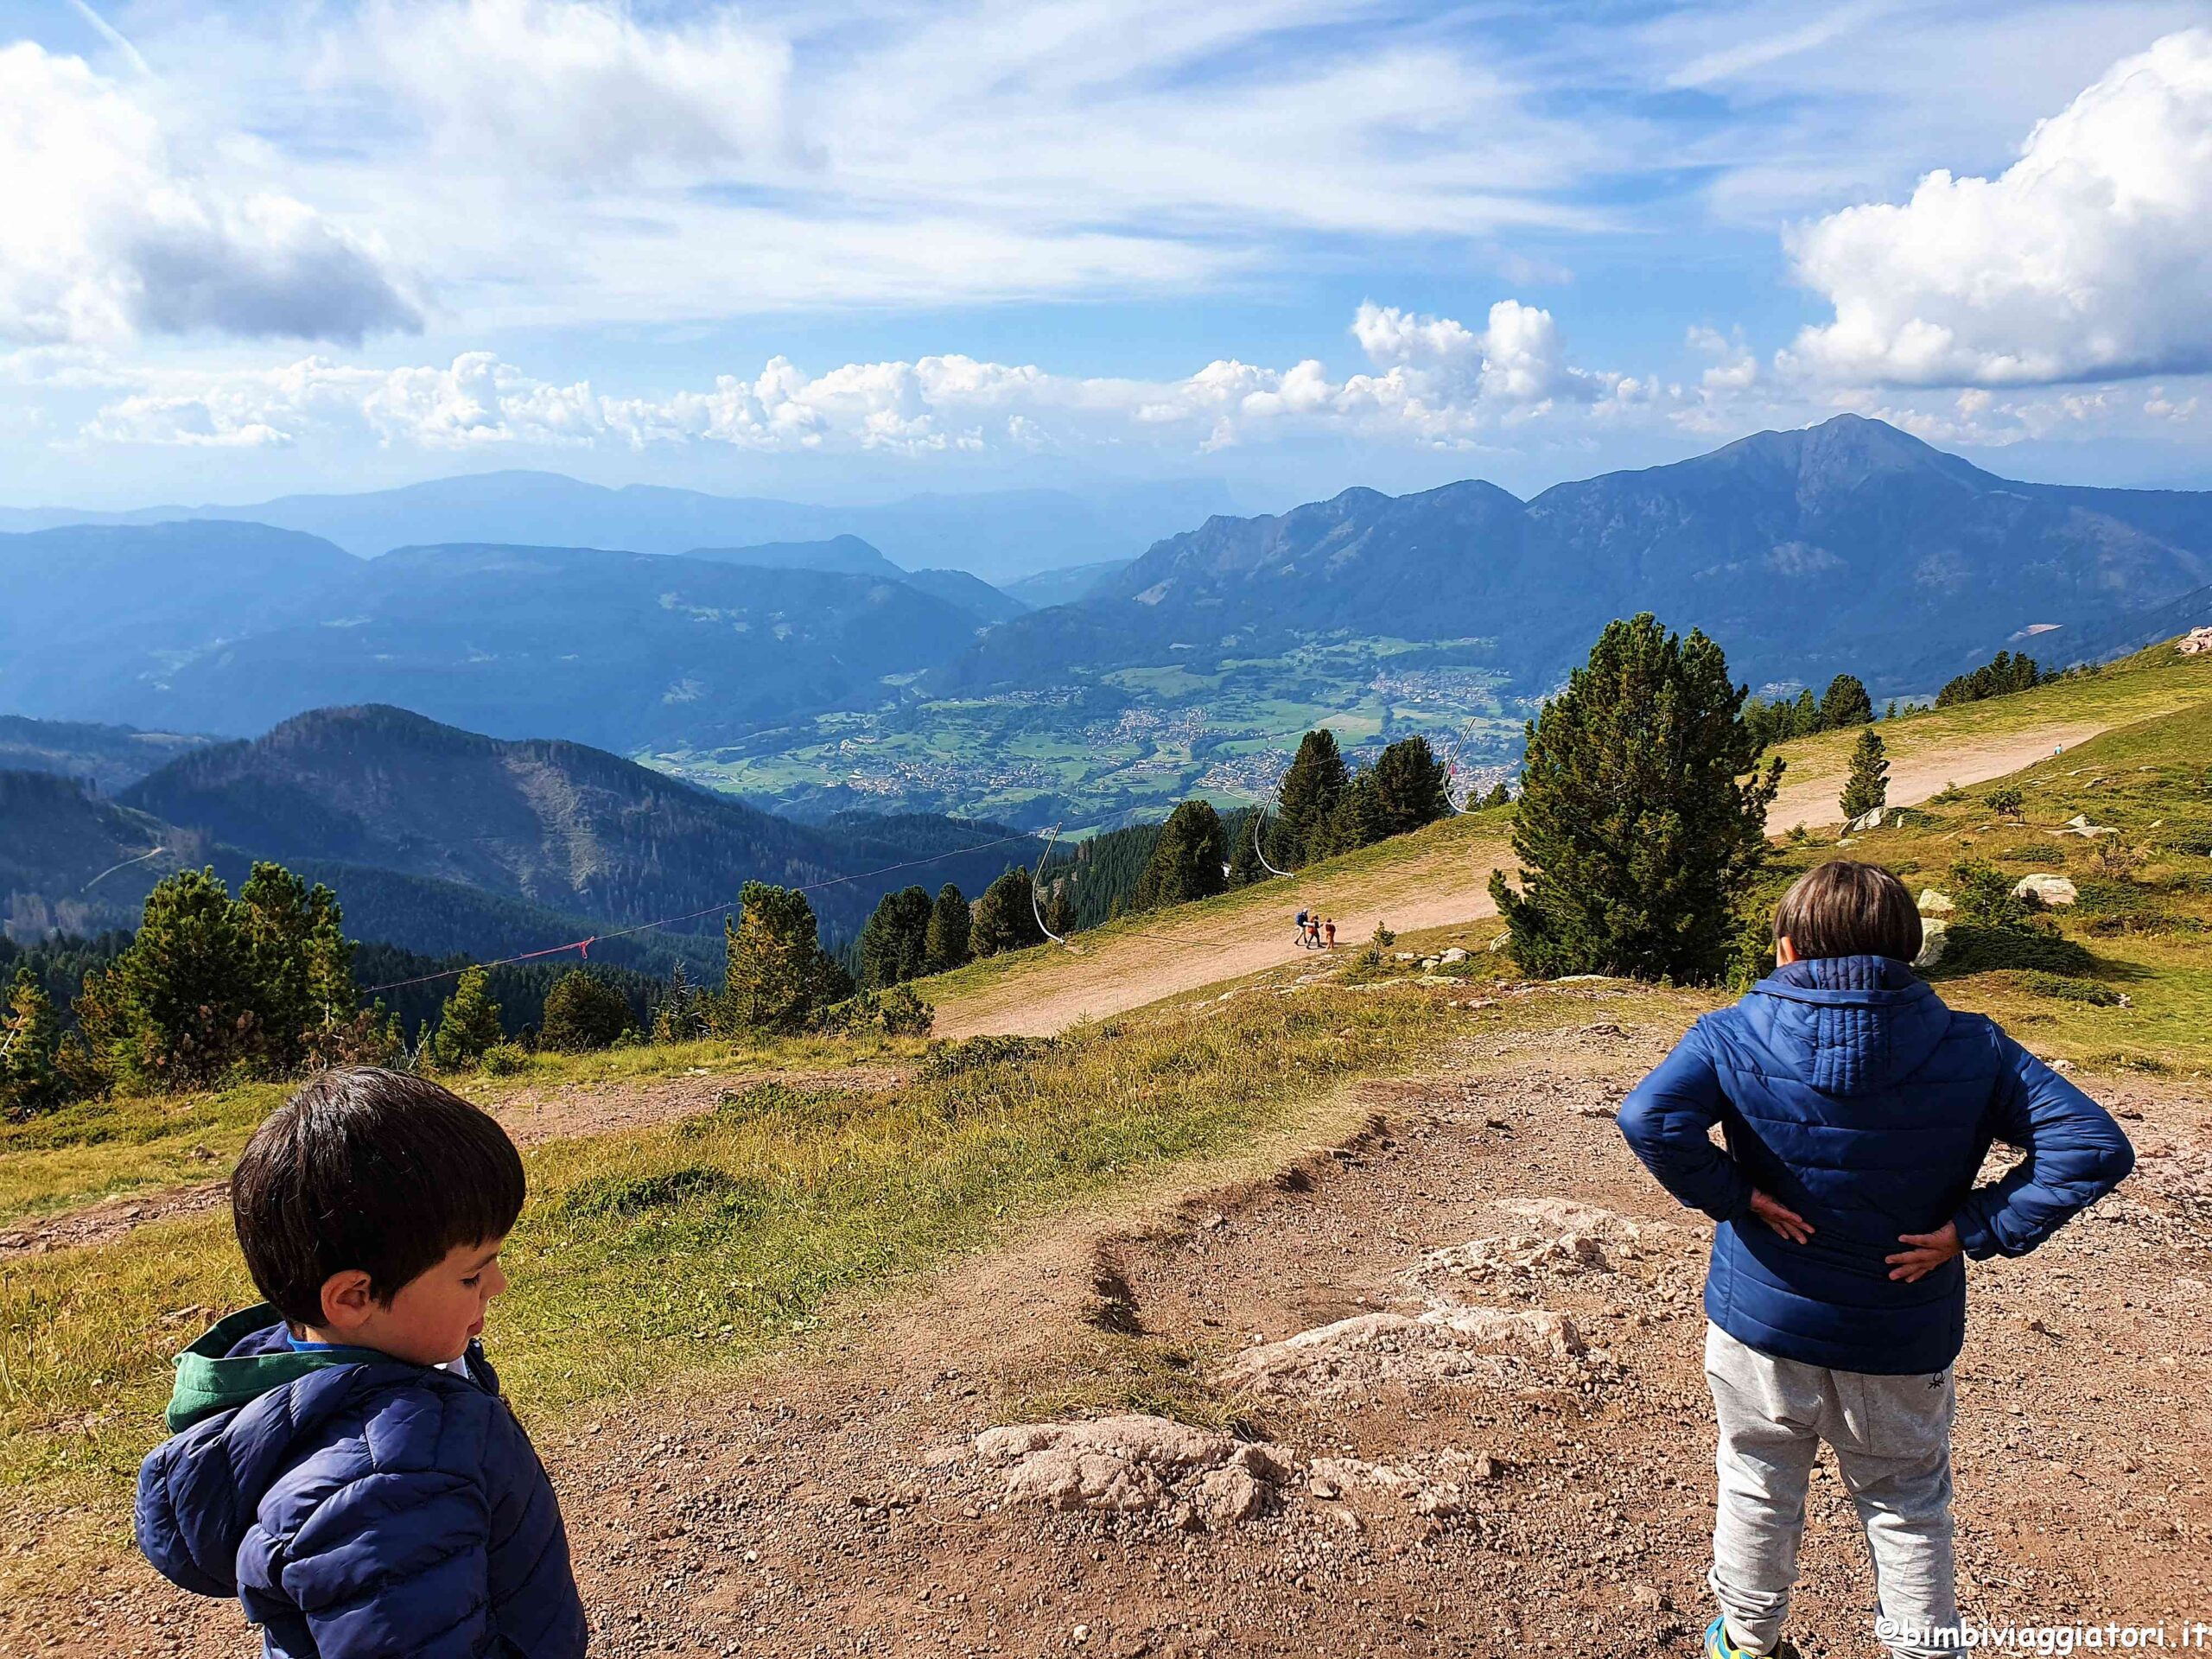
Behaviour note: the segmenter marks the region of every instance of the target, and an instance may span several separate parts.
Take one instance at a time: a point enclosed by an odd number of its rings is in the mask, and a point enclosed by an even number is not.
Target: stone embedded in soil
[[[1476,1489],[1497,1479],[1499,1471],[1495,1460],[1487,1455],[1448,1449],[1390,1464],[1352,1458],[1316,1459],[1311,1468],[1315,1496],[1343,1498],[1348,1502],[1362,1491],[1376,1491],[1398,1500],[1417,1514],[1441,1518],[1462,1514],[1479,1506]]]
[[[1382,1384],[1416,1388],[1452,1382],[1503,1382],[1519,1363],[1556,1363],[1577,1359],[1586,1351],[1578,1330],[1567,1315],[1546,1310],[1507,1310],[1446,1306],[1413,1315],[1389,1312],[1358,1315],[1243,1351],[1225,1370],[1227,1382],[1262,1392],[1325,1398],[1364,1392]]]
[[[1188,1504],[1188,1512],[1209,1526],[1236,1525],[1265,1514],[1277,1501],[1280,1487],[1293,1473],[1292,1455],[1280,1447],[1143,1414],[1129,1414],[1091,1421],[1052,1422],[992,1428],[976,1437],[975,1450],[984,1461],[1005,1468],[1009,1500],[1041,1503],[1063,1510],[1082,1510],[1137,1514]]]

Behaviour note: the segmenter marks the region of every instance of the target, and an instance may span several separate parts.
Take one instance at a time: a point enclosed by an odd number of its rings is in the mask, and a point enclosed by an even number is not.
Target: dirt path
[[[534,1427],[567,1512],[600,1656],[887,1654],[1191,1656],[1647,1654],[1685,1651],[1708,1616],[1701,1579],[1711,1511],[1710,1413],[1700,1366],[1703,1220],[1672,1206],[1632,1163],[1608,1119],[1621,1093],[1675,1036],[1649,999],[1599,990],[1567,1029],[1516,1036],[1476,1011],[1450,1074],[1367,1087],[1329,1147],[1283,1150],[1279,1172],[1055,1228],[1021,1249],[962,1262],[906,1306],[845,1325],[823,1359],[741,1389]],[[2029,1259],[1977,1266],[1957,1443],[1961,1573],[1972,1611],[2018,1624],[2152,1623],[2212,1616],[2212,1121],[2205,1100],[2171,1085],[2134,1082],[2099,1090],[2124,1115],[2143,1154],[2131,1185]],[[84,1595],[0,1610],[0,1651],[231,1656],[245,1648],[235,1607],[175,1593],[133,1565]],[[1810,1659],[1869,1652],[1870,1586],[1849,1504],[1828,1466],[1815,1482],[1793,1637]],[[1052,1468],[978,1449],[993,1427],[1095,1416],[1173,1398],[1189,1421],[1235,1421],[1268,1452],[1188,1435],[1166,1445],[1125,1426]],[[1437,1319],[1535,1336],[1423,1345]]]
[[[940,1000],[937,1030],[949,1038],[989,1033],[1042,1036],[1151,1001],[1300,959],[1306,954],[1292,938],[1291,912],[1309,902],[1338,921],[1339,949],[1363,945],[1379,920],[1401,932],[1456,925],[1493,917],[1497,910],[1487,891],[1490,874],[1510,853],[1503,841],[1398,863],[1382,871],[1299,878],[1281,887],[1282,903],[1210,925],[1207,931],[1165,920],[1154,934],[1080,943],[1072,952],[1054,952],[976,991]],[[1894,761],[1888,783],[1891,804],[1916,805],[1951,784],[1969,785],[2018,771],[2050,754],[2055,747],[2074,747],[2105,729],[2099,724],[2078,722],[1970,740]],[[1786,782],[1768,814],[1770,830],[1835,824],[1842,774],[1821,773]]]
[[[728,1090],[754,1080],[752,1073],[698,1070],[683,1076],[614,1084],[564,1084],[542,1094],[524,1090],[493,1102],[487,1109],[521,1147],[561,1139],[594,1137],[679,1120],[712,1111]],[[227,1201],[227,1179],[107,1199],[83,1208],[0,1229],[0,1260],[110,1243],[145,1224],[218,1207]],[[895,1087],[899,1074],[885,1067],[857,1067],[836,1071],[776,1074],[796,1089],[832,1085],[852,1090]]]

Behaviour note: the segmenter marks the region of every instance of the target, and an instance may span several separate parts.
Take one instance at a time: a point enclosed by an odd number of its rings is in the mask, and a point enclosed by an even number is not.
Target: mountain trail
[[[1313,905],[1337,921],[1338,950],[1363,946],[1379,921],[1401,933],[1463,925],[1496,916],[1487,888],[1492,869],[1510,867],[1511,849],[1503,837],[1467,850],[1426,850],[1376,868],[1294,876],[1268,884],[1266,891],[1281,895],[1276,906],[1196,922],[1166,912],[1147,933],[1096,939],[1043,957],[976,989],[946,996],[938,1003],[938,1034],[956,1038],[982,1034],[1047,1035],[1149,1002],[1304,959],[1309,953],[1291,938],[1293,913],[1303,905]],[[1923,753],[1900,744],[1889,776],[1889,804],[1902,806],[1923,803],[1952,783],[1966,785],[2006,775],[2099,734],[2106,725],[2078,721],[1962,740]],[[1796,824],[1834,826],[1844,773],[1826,771],[1785,781],[1768,815],[1769,830],[1777,835]]]
[[[1679,1031],[1678,1017],[1618,988],[1592,988],[1605,1023],[1533,1033],[1478,1022],[1443,1071],[1354,1088],[1255,1162],[1118,1200],[952,1267],[905,1299],[837,1319],[811,1357],[694,1393],[531,1423],[561,1493],[598,1654],[1276,1656],[1585,1654],[1611,1659],[1685,1649],[1705,1623],[1712,1458],[1699,1294],[1707,1224],[1671,1205],[1634,1163],[1606,1117]],[[2002,1624],[2142,1624],[2202,1616],[2208,1584],[2212,1367],[2212,1113],[2199,1090],[2133,1077],[2092,1084],[2129,1122],[2143,1154],[2139,1176],[2030,1259],[1976,1265],[1956,1448],[1960,1560],[1968,1608]],[[86,1590],[18,1600],[0,1613],[0,1650],[60,1654],[230,1656],[245,1640],[234,1605],[188,1598],[130,1562]],[[1868,1650],[1872,1589],[1848,1495],[1827,1465],[1815,1482],[1793,1637],[1809,1656]],[[1356,1387],[1307,1388],[1313,1371],[1274,1364],[1287,1348],[1359,1367]],[[1464,1343],[1389,1340],[1457,1326]]]

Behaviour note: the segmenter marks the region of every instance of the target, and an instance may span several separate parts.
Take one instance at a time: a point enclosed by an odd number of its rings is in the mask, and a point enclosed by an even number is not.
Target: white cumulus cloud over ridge
[[[1799,276],[1834,304],[1834,321],[1802,330],[1783,361],[1834,381],[1913,385],[2007,386],[2205,371],[2212,363],[2212,31],[2190,29],[2119,62],[2030,135],[2017,162],[1994,179],[1930,172],[1904,203],[1853,207],[1801,227],[1789,240]]]
[[[421,315],[375,246],[287,195],[265,190],[227,190],[179,163],[155,117],[77,58],[51,55],[34,42],[0,48],[0,338],[43,344],[107,344],[145,334],[313,338],[355,342],[373,333],[418,327]]]
[[[812,376],[779,356],[752,378],[722,374],[710,386],[652,398],[599,394],[586,382],[556,385],[486,353],[466,353],[449,365],[377,369],[310,358],[281,369],[154,386],[109,403],[82,431],[98,442],[260,447],[353,432],[386,444],[446,450],[499,444],[562,446],[720,443],[766,453],[836,448],[912,454],[993,448],[1036,448],[1139,440],[1217,448],[1281,429],[1338,427],[1446,446],[1470,445],[1497,425],[1537,418],[1560,404],[1625,406],[1653,398],[1649,384],[1571,365],[1549,312],[1507,299],[1491,307],[1484,329],[1369,303],[1359,308],[1351,329],[1371,368],[1336,379],[1314,359],[1277,369],[1222,359],[1170,382],[1066,375],[954,354],[844,365]]]

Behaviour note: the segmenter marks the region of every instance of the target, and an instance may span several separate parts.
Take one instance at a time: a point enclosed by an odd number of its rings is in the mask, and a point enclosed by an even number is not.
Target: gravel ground
[[[1690,1651],[1709,1614],[1702,1586],[1713,1449],[1700,1362],[1703,1218],[1676,1209],[1632,1162],[1609,1122],[1612,1105],[1674,1037],[1624,999],[1593,1001],[1594,1022],[1541,1035],[1487,1033],[1480,1014],[1447,1075],[1370,1086],[1366,1128],[1262,1181],[1200,1192],[1116,1223],[1056,1227],[1018,1249],[959,1263],[927,1292],[851,1322],[821,1355],[734,1391],[634,1404],[569,1425],[534,1425],[560,1491],[601,1654],[1508,1655],[1540,1646],[1593,1656]],[[1956,1443],[1961,1574],[1971,1611],[2018,1624],[2212,1621],[2212,1111],[2197,1085],[2101,1077],[2089,1086],[2123,1116],[2142,1155],[2131,1183],[2030,1259],[1975,1266]],[[1287,1463],[1256,1519],[1199,1514],[1169,1471],[1157,1501],[1101,1510],[1009,1497],[1007,1459],[978,1454],[975,1437],[995,1426],[1154,1408],[1167,1399],[1277,1448]],[[1576,1342],[1489,1348],[1450,1376],[1403,1370],[1350,1392],[1255,1391],[1239,1355],[1346,1319],[1444,1306],[1561,1314]],[[182,1597],[131,1565],[87,1593],[0,1611],[0,1652],[233,1655],[254,1651],[232,1606]],[[1828,1463],[1815,1484],[1793,1637],[1808,1656],[1872,1653],[1870,1579],[1849,1505]]]

